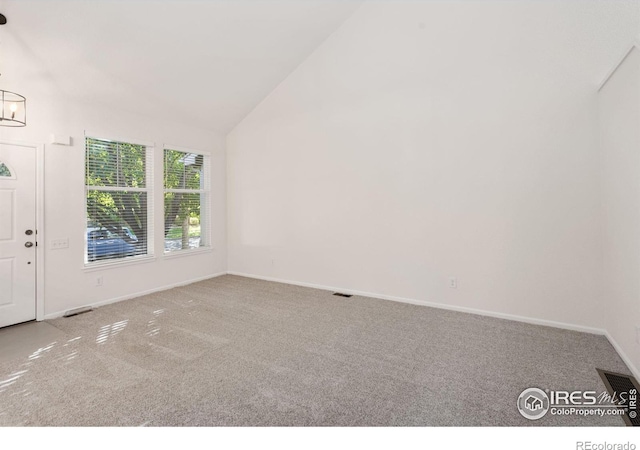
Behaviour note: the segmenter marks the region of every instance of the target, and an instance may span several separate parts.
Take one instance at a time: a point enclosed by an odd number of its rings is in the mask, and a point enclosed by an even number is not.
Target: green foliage
[[[165,177],[164,184],[166,189],[190,189],[197,190],[201,189],[201,180],[203,165],[203,157],[200,155],[165,149],[164,167]],[[181,227],[184,220],[188,217],[200,219],[200,193],[169,192],[165,191],[164,198],[165,224],[165,236],[170,237],[170,231],[175,227]]]
[[[86,143],[86,185],[91,186],[103,186],[145,188],[146,178],[145,168],[146,160],[146,146],[87,138]]]
[[[146,181],[146,146],[86,138],[86,162],[85,181],[88,187],[87,196],[87,216],[88,222],[109,229],[124,238],[123,227],[129,228],[136,236],[142,251],[146,250],[147,218],[147,192],[131,191],[126,188],[144,188]],[[121,187],[122,191],[110,191],[92,190],[91,187]]]
[[[146,147],[141,145],[86,138],[86,149],[87,218],[89,223],[110,229],[122,236],[122,227],[128,227],[138,238],[140,245],[146,246],[147,210],[147,193],[126,188],[144,188],[146,184]],[[167,190],[175,189],[200,190],[204,157],[200,155],[166,149],[164,161],[164,185]],[[165,236],[168,236],[188,218],[193,230],[196,224],[199,233],[201,193],[165,192],[164,197],[165,225]],[[91,189],[93,187],[119,187],[121,191],[107,191]]]
[[[179,151],[171,150],[165,150],[164,167],[165,178],[164,183],[165,189],[201,189],[201,176],[203,160],[201,155],[192,154]]]
[[[183,239],[182,231],[182,227],[175,226],[170,228],[166,234],[166,238],[171,239]],[[201,229],[199,225],[189,225],[189,237],[199,237],[201,234]]]
[[[147,196],[147,192],[130,192],[124,191],[112,192],[89,190],[87,193],[87,213],[89,222],[116,232],[123,227],[129,227],[137,237],[143,237],[146,233],[146,223],[147,219],[146,214]]]

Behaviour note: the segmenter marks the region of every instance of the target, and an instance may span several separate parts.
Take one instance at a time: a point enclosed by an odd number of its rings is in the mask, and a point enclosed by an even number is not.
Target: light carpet
[[[515,406],[519,394],[527,387],[605,391],[595,367],[623,373],[630,372],[605,337],[390,301],[362,297],[340,298],[326,291],[228,275],[106,306],[82,315],[49,321],[51,332],[38,331],[44,340],[37,344],[20,338],[33,323],[0,330],[0,425],[79,426],[435,426],[625,425],[619,417],[546,416],[535,422],[522,417]]]

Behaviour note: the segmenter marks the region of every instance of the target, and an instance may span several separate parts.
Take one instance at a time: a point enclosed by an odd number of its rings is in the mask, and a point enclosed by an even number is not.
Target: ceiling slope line
[[[341,30],[348,21],[353,18],[368,0],[352,0],[359,4],[342,22],[305,57],[279,82],[258,102],[239,120],[224,134],[224,139],[230,136],[239,125],[246,119],[277,90],[284,83],[308,60],[328,41],[340,30]]]

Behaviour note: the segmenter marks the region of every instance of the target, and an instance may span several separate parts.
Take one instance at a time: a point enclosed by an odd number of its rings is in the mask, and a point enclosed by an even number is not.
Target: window
[[[165,149],[164,160],[164,222],[165,252],[171,252],[209,246],[209,172],[209,157],[201,154],[169,149]]]
[[[4,163],[0,162],[0,177],[12,177],[11,171],[10,170]]]
[[[152,148],[144,145],[121,142],[87,137],[85,141],[86,149],[85,191],[86,203],[86,240],[85,263],[91,264],[98,261],[111,262],[153,254],[153,227],[152,188],[153,184],[152,165]]]

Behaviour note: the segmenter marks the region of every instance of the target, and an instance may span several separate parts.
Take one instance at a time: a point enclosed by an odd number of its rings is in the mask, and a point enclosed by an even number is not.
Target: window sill
[[[177,250],[170,252],[164,252],[163,256],[167,259],[171,259],[181,257],[200,254],[213,253],[213,247],[198,247],[200,248],[185,250]]]
[[[100,262],[85,263],[83,271],[88,272],[111,269],[128,266],[148,263],[156,261],[156,256],[140,256],[119,260],[115,260]]]

